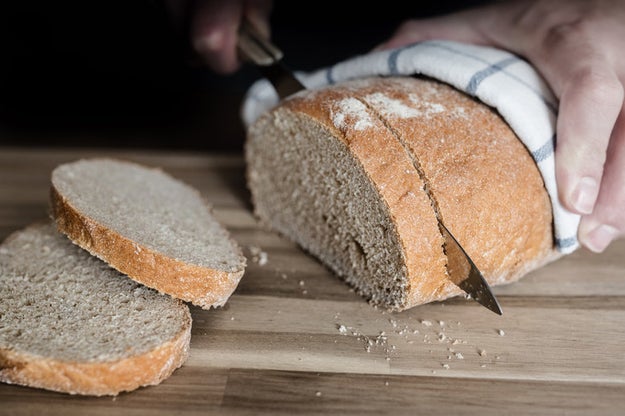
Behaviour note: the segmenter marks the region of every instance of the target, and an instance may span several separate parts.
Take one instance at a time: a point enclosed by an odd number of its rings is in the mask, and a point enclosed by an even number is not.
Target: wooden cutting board
[[[290,242],[259,226],[254,218],[245,184],[243,160],[239,156],[119,151],[0,148],[0,238],[47,215],[49,174],[57,164],[89,156],[114,156],[160,167],[195,187],[214,205],[214,212],[244,248],[250,264],[240,286],[224,308],[208,311],[192,307],[193,325],[190,359],[162,384],[113,397],[79,397],[0,383],[0,414],[62,414],[66,416],[89,414],[360,414],[523,414],[556,415],[622,414],[625,404],[625,241],[617,241],[601,256],[581,250],[530,274],[517,283],[494,289],[505,312],[501,318],[463,297],[417,307],[401,313],[390,313],[370,306],[330,272]]]

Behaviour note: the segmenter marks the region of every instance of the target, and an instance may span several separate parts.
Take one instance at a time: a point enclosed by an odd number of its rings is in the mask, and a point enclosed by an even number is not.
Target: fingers
[[[609,55],[610,48],[604,42],[604,48],[596,48],[597,42],[595,28],[596,22],[578,20],[553,27],[544,37],[540,47],[527,51],[528,57],[542,73],[560,100],[557,128],[557,141],[555,159],[558,188],[560,201],[569,210],[584,215],[578,234],[581,244],[593,251],[603,251],[612,240],[622,233],[623,225],[617,214],[625,187],[625,179],[617,166],[625,161],[621,148],[624,144],[625,126],[621,126],[624,94],[623,85],[614,69],[619,67]]]
[[[625,218],[622,211],[625,201],[625,174],[622,167],[625,162],[625,129],[623,111],[624,90],[619,71],[624,63],[615,52],[620,48],[618,41],[624,35],[620,18],[612,18],[596,9],[591,13],[583,8],[597,5],[593,3],[575,2],[568,8],[556,7],[556,2],[538,2],[538,7],[528,7],[529,3],[517,2],[519,8],[507,10],[510,14],[499,23],[484,29],[487,36],[502,46],[527,57],[542,74],[560,100],[557,124],[556,173],[560,200],[567,209],[583,215],[578,234],[581,244],[593,251],[603,251],[613,239],[623,234]]]
[[[242,5],[239,1],[219,0],[198,0],[193,15],[191,26],[191,38],[195,49],[202,57],[210,68],[219,73],[232,73],[240,66],[236,50],[237,33],[240,19],[242,14]]]
[[[592,214],[601,185],[607,150],[615,123],[623,104],[623,88],[618,78],[601,59],[596,59],[592,62],[582,63],[568,72],[561,69],[557,73],[567,77],[562,83],[561,101],[557,127],[558,137],[555,156],[557,180],[560,200],[567,209],[580,214]]]
[[[601,252],[616,238],[625,235],[625,123],[625,110],[622,110],[612,135],[607,154],[603,177],[598,198],[593,213],[583,217],[579,229],[579,239],[581,244],[590,250],[596,252]]]
[[[271,0],[197,0],[191,24],[191,36],[194,48],[202,57],[210,68],[219,73],[231,73],[237,70],[240,64],[237,48],[238,29],[242,18],[247,18],[256,29],[263,35],[269,37],[269,16],[272,4]]]
[[[375,48],[376,50],[387,49],[404,46],[419,41],[434,39],[440,39],[462,41],[477,44],[485,44],[489,43],[479,30],[477,25],[474,24],[475,19],[483,19],[487,14],[483,13],[481,9],[476,9],[433,18],[408,20],[402,23],[391,37],[386,41]]]

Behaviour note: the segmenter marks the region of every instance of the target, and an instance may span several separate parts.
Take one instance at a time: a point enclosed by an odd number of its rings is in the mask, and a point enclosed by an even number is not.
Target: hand
[[[499,47],[527,58],[545,78],[560,101],[557,124],[556,173],[560,200],[567,209],[582,214],[578,237],[582,245],[595,252],[603,251],[613,239],[625,235],[625,112],[624,108],[625,56],[621,51],[625,34],[625,2],[618,0],[571,0],[566,2],[557,0],[524,0],[501,2],[436,18],[405,21],[381,48],[396,47],[427,39],[446,39]]]
[[[166,0],[173,15],[179,17],[186,13],[189,17],[191,42],[195,50],[209,67],[214,71],[221,74],[228,74],[237,71],[241,64],[237,52],[237,41],[239,25],[243,18],[247,18],[260,34],[269,38],[270,31],[269,20],[272,4],[272,0]]]

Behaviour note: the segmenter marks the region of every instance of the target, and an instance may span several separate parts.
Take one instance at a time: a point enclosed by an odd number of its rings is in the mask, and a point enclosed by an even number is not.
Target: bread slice
[[[80,160],[58,166],[52,173],[51,200],[52,212],[59,230],[64,233],[75,243],[140,283],[206,309],[224,304],[237,287],[246,267],[246,260],[240,248],[227,231],[213,216],[208,205],[196,190],[160,170],[121,160],[99,158]]]
[[[446,85],[431,80],[399,77],[352,81],[293,96],[259,118],[249,129],[245,148],[248,182],[256,214],[264,223],[298,243],[343,278],[372,303],[396,311],[463,293],[448,278],[442,237],[438,225],[439,218],[451,229],[492,285],[510,282],[558,256],[553,248],[551,206],[539,172],[527,151],[507,125],[493,110]]]
[[[0,247],[0,381],[74,394],[97,395],[113,395],[143,386],[158,384],[184,363],[188,355],[191,330],[191,318],[188,307],[184,303],[134,282],[74,245],[64,236],[56,231],[53,223],[43,223],[30,226],[11,235]]]
[[[438,216],[454,234],[492,285],[513,281],[557,256],[554,250],[551,203],[538,168],[526,148],[500,116],[489,107],[445,84],[407,77],[397,77],[388,79],[365,80],[351,85],[361,93],[362,100],[378,114],[396,137],[408,148],[415,161],[415,165],[427,182],[427,189]]]

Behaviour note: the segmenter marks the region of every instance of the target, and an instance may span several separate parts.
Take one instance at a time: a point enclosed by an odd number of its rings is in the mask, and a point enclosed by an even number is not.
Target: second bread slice
[[[57,227],[75,243],[140,283],[206,309],[224,304],[236,288],[246,266],[246,261],[239,247],[226,230],[213,216],[209,207],[197,191],[160,170],[149,168],[133,163],[111,159],[87,159],[61,165],[52,172],[51,205]]]

